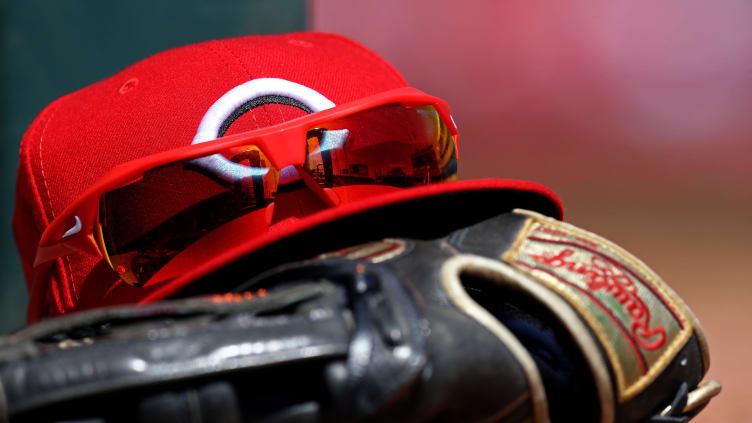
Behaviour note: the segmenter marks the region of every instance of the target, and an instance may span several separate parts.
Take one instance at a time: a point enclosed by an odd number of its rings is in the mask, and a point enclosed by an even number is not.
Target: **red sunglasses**
[[[40,240],[34,267],[77,250],[104,257],[125,282],[140,287],[154,278],[166,263],[209,232],[240,217],[255,215],[250,224],[259,226],[259,234],[286,217],[275,200],[282,202],[282,193],[307,187],[308,201],[298,204],[308,214],[320,209],[350,202],[388,190],[456,180],[458,134],[447,103],[413,88],[401,88],[378,94],[272,126],[152,155],[116,166],[69,206],[46,228]]]

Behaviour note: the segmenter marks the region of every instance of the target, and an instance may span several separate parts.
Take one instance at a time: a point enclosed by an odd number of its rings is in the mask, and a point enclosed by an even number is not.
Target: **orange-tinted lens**
[[[100,242],[111,265],[128,284],[142,285],[177,254],[207,233],[236,218],[264,207],[273,201],[278,181],[278,171],[272,167],[267,157],[256,146],[243,146],[201,158],[168,164],[148,171],[138,180],[101,196],[99,210]]]
[[[306,168],[321,186],[329,188],[340,186],[372,184],[409,187],[455,179],[457,170],[457,164],[454,138],[433,106],[407,107],[400,104],[389,104],[351,115],[313,128],[308,131]]]
[[[273,201],[278,188],[279,171],[272,166],[270,160],[256,146],[242,146],[195,159],[168,164],[148,171],[141,178],[102,196],[99,205],[99,243],[113,269],[129,284],[139,286],[145,283],[174,257],[208,233],[237,218],[262,209]],[[455,179],[457,169],[455,139],[432,106],[406,107],[400,104],[389,104],[351,115],[308,130],[305,168],[322,187],[362,185],[386,185],[404,188]]]

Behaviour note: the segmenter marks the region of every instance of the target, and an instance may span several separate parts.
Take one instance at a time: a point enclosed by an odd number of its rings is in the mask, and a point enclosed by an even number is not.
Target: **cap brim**
[[[482,179],[416,187],[382,194],[360,201],[320,211],[303,218],[272,227],[271,231],[224,250],[170,280],[143,289],[145,294],[138,303],[148,303],[179,295],[193,295],[227,291],[264,270],[283,263],[312,257],[317,254],[375,239],[399,236],[423,237],[438,236],[515,208],[529,209],[559,219],[563,218],[563,207],[555,193],[546,187],[532,182],[502,179]]]

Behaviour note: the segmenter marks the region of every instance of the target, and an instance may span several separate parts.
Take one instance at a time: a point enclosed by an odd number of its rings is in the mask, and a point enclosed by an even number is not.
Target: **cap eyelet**
[[[121,95],[126,93],[136,88],[139,82],[140,81],[136,78],[132,78],[128,80],[120,87],[118,91]]]

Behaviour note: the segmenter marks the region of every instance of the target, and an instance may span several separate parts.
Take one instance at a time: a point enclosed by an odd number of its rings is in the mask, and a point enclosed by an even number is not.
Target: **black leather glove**
[[[716,381],[700,383],[709,365],[708,349],[701,329],[687,306],[643,263],[610,242],[588,232],[532,212],[516,210],[433,239],[388,238],[331,252],[270,270],[241,285],[234,293],[82,312],[38,323],[0,341],[0,421],[62,421],[87,417],[108,422],[327,422],[331,421],[668,422],[688,422],[721,388]]]

